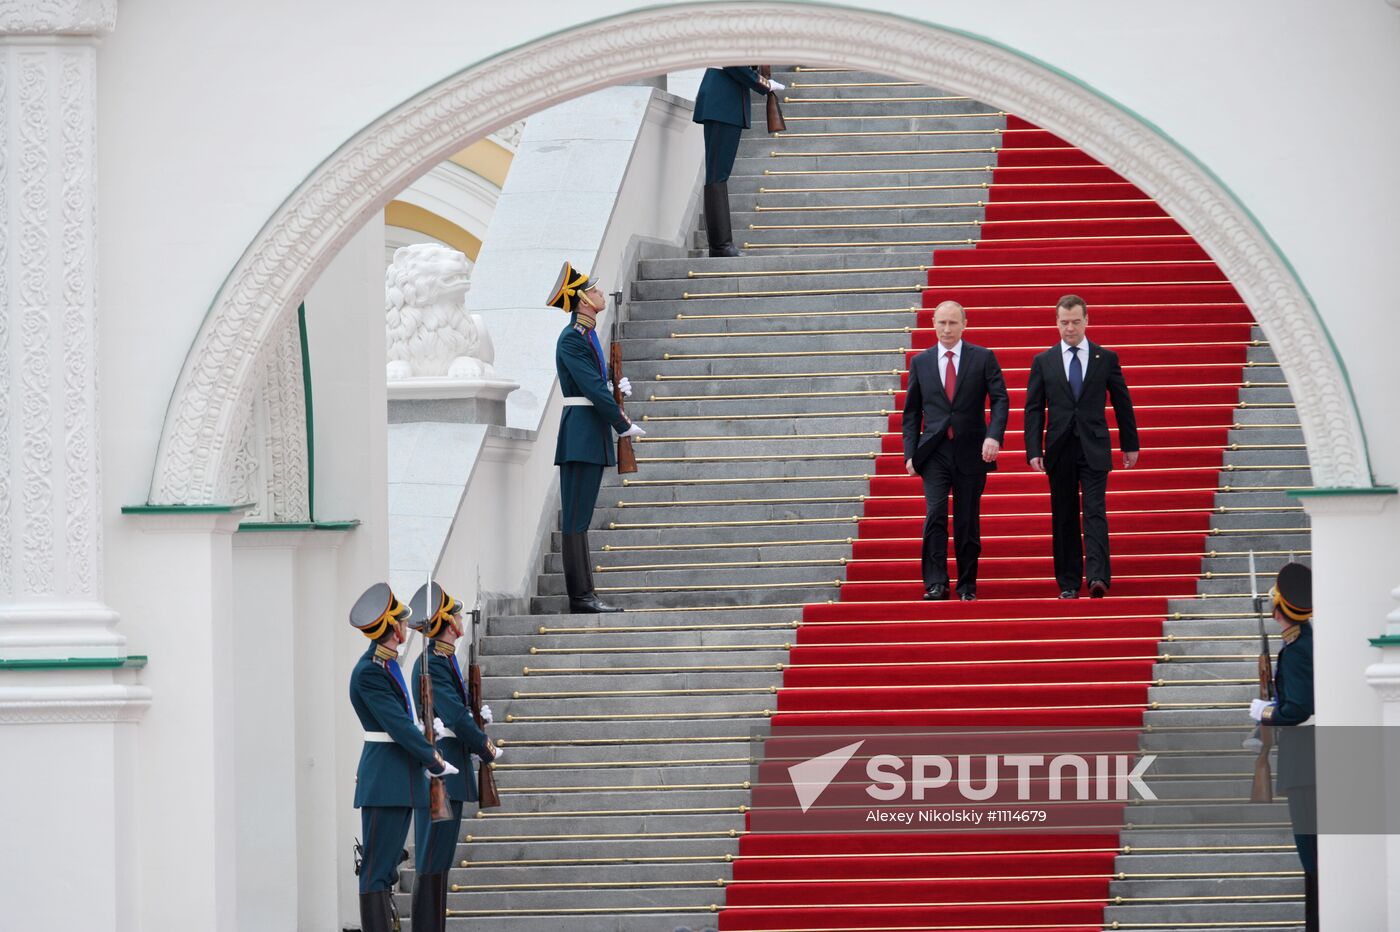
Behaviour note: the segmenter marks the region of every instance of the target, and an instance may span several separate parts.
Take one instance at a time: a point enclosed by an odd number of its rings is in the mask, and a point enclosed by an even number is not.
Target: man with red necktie
[[[947,600],[950,590],[947,563],[948,531],[948,496],[951,488],[953,499],[954,543],[958,572],[956,589],[962,601],[976,600],[978,562],[980,555],[980,501],[989,472],[995,469],[1009,414],[1009,398],[1002,372],[992,350],[962,341],[968,315],[958,302],[944,301],[935,308],[933,324],[939,341],[911,361],[902,423],[906,472],[922,477],[926,501],[921,567],[925,600]]]

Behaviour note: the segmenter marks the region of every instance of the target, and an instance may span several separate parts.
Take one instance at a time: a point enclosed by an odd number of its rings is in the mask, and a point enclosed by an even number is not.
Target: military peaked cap
[[[570,312],[575,310],[580,292],[587,291],[598,283],[585,272],[575,269],[569,262],[565,261],[547,302],[551,306]]]
[[[410,601],[413,619],[409,625],[430,638],[434,638],[451,615],[461,613],[463,609],[462,603],[446,592],[436,581],[431,586],[431,594],[426,583],[417,590]]]
[[[1275,586],[1271,590],[1272,603],[1286,618],[1298,623],[1310,620],[1313,609],[1311,571],[1309,567],[1300,563],[1292,562],[1283,566],[1278,574]]]
[[[352,608],[349,617],[350,623],[368,638],[372,640],[378,640],[391,624],[397,626],[407,622],[410,615],[410,609],[396,598],[388,583],[381,582],[373,585],[362,594]]]

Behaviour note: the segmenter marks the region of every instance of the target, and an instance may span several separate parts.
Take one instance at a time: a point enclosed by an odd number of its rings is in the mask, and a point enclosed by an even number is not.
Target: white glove
[[[483,702],[480,709],[482,719],[486,724],[490,724],[494,721],[492,712],[489,705]]]
[[[491,761],[493,763],[500,761],[504,753],[504,749],[500,747],[495,747],[494,751],[494,755]]]
[[[643,436],[647,433],[637,424],[633,423],[628,429],[620,434],[619,437],[636,437]]]
[[[1250,717],[1257,722],[1262,722],[1266,710],[1274,707],[1276,703],[1256,698],[1250,703],[1249,713]]]
[[[624,376],[618,381],[618,389],[620,390],[624,397],[630,397],[632,394],[632,387],[629,379]]]
[[[769,81],[770,87],[773,92],[781,91],[786,89],[786,85],[783,84],[774,79],[770,78]]]
[[[1242,747],[1246,750],[1256,753],[1263,749],[1263,744],[1260,734],[1260,729],[1257,725],[1253,732],[1242,743]]]
[[[435,772],[430,770],[429,775],[435,777],[443,777],[459,773],[459,770],[449,762],[444,760],[442,763],[442,770]]]
[[[440,718],[435,716],[433,722],[434,734],[440,737],[446,729],[446,727]]]

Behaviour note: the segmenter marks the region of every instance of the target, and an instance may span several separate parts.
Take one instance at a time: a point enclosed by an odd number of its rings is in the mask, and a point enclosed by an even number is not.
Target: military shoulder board
[[[587,328],[581,324],[577,323],[573,325],[573,329],[582,335],[587,337]]]

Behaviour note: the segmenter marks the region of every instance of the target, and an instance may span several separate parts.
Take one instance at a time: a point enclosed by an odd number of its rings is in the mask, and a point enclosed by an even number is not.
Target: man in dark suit
[[[775,89],[770,80],[761,76],[755,67],[707,68],[697,92],[692,120],[703,125],[705,152],[705,176],[703,204],[710,257],[732,257],[740,254],[733,244],[727,182],[736,157],[742,131],[751,125],[751,90],[766,95]]]
[[[572,315],[568,325],[562,330],[556,344],[556,368],[564,403],[554,459],[560,470],[562,554],[563,568],[571,613],[601,613],[622,611],[599,600],[594,587],[587,535],[605,468],[616,464],[613,435],[636,437],[646,432],[630,420],[615,401],[603,351],[596,333],[596,320],[606,301],[596,280],[565,261],[547,303]],[[625,397],[633,391],[626,377],[617,386]]]
[[[1078,598],[1087,560],[1090,597],[1103,598],[1111,584],[1106,497],[1107,478],[1112,466],[1110,435],[1106,417],[1106,403],[1111,400],[1119,429],[1124,468],[1131,468],[1138,460],[1139,442],[1133,407],[1117,354],[1086,339],[1087,306],[1078,295],[1066,295],[1056,304],[1057,326],[1063,340],[1033,359],[1028,380],[1025,414],[1025,443],[1030,466],[1050,476],[1054,570],[1062,599]],[[1083,521],[1081,534],[1081,494]]]
[[[1304,875],[1305,901],[1305,930],[1315,932],[1319,927],[1315,752],[1313,725],[1314,695],[1311,570],[1304,564],[1289,563],[1282,567],[1270,593],[1275,621],[1281,626],[1283,646],[1279,649],[1274,678],[1276,700],[1253,699],[1249,715],[1262,725],[1286,727],[1276,733],[1278,746],[1277,790],[1287,797],[1297,850]]]
[[[434,728],[438,753],[458,770],[443,781],[453,818],[433,823],[427,803],[414,809],[416,875],[412,901],[412,927],[415,932],[442,932],[446,927],[447,879],[456,851],[464,802],[474,802],[479,798],[471,754],[490,762],[502,755],[477,724],[468,700],[467,685],[456,658],[456,643],[463,633],[461,621],[462,603],[449,595],[437,582],[422,585],[410,600],[411,625],[427,638],[425,650],[415,663],[410,687],[417,691],[426,658],[431,685],[433,711],[439,722]],[[481,704],[482,721],[489,724],[493,719],[489,705]]]
[[[947,300],[936,307],[933,319],[939,342],[911,360],[902,424],[906,472],[922,477],[926,501],[922,556],[922,576],[926,600],[941,600],[949,597],[949,576],[947,568],[947,525],[949,489],[953,493],[954,541],[958,571],[957,590],[963,601],[975,600],[980,543],[980,501],[989,471],[994,470],[1009,415],[1009,398],[1001,370],[992,350],[962,341],[967,315],[959,303]],[[990,401],[990,422],[985,418]]]
[[[427,805],[428,775],[446,777],[459,771],[427,742],[416,724],[413,699],[396,657],[405,637],[403,629],[411,611],[396,599],[387,582],[370,587],[351,608],[350,623],[373,642],[352,671],[350,690],[351,704],[364,732],[364,744],[356,775],[354,805],[361,810],[364,855],[359,870],[361,928],[366,932],[388,932],[393,927],[392,888],[414,808]]]

